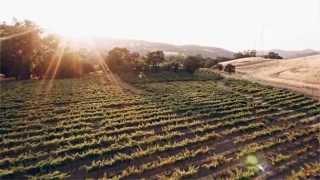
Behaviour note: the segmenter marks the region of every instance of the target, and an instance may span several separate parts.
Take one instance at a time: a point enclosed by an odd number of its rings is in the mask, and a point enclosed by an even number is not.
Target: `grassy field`
[[[136,178],[157,179],[165,178],[182,179],[207,178],[209,179],[226,178],[230,179],[257,177],[264,179],[303,178],[319,178],[320,170],[320,125],[320,102],[303,95],[280,89],[243,81],[228,79],[218,80],[201,77],[183,77],[148,79],[148,83],[139,80],[125,88],[120,84],[111,81],[101,75],[94,75],[78,79],[53,80],[48,86],[49,82],[31,81],[1,82],[0,141],[0,179],[55,178],[68,178],[72,179],[93,178],[138,179]],[[131,87],[140,91],[131,90]]]
[[[289,59],[284,59],[278,60],[266,59],[259,57],[244,58],[226,62],[221,63],[225,65],[230,63],[236,66],[236,71],[240,73],[243,79],[252,80],[257,80],[264,83],[283,88],[287,88],[306,94],[310,95],[320,100],[320,55],[315,55],[311,56]]]

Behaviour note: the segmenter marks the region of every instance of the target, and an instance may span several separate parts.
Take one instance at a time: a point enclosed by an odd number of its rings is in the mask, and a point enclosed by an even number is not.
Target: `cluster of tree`
[[[215,58],[205,58],[203,67],[208,68],[214,67],[215,66],[219,63],[227,61],[232,60],[231,58],[223,57],[217,57]]]
[[[222,64],[218,64],[212,67],[212,68],[220,71],[224,71],[228,73],[234,73],[236,72],[236,68],[235,66],[231,64],[226,64],[224,67]]]
[[[277,53],[273,52],[269,52],[268,54],[263,56],[264,58],[273,59],[283,59],[283,57],[282,57]]]
[[[230,73],[235,73],[236,69],[236,67],[235,66],[231,64],[228,64],[224,67],[224,71]]]
[[[244,58],[251,57],[256,57],[257,55],[257,54],[256,50],[246,50],[248,51],[239,52],[234,54],[234,59]],[[270,52],[266,55],[262,56],[262,57],[270,59],[283,59],[279,54],[271,51],[272,52]]]
[[[234,58],[236,59],[243,58],[252,57],[256,57],[257,53],[256,50],[246,50],[248,51],[239,52],[234,54]]]
[[[116,47],[109,51],[105,57],[105,61],[107,66],[111,71],[116,73],[132,71],[141,72],[141,71],[148,72],[169,71],[177,72],[178,71],[186,71],[192,73],[198,69],[202,67],[210,67],[215,65],[222,60],[225,60],[225,58],[215,59],[209,58],[205,58],[200,55],[194,56],[185,56],[181,55],[171,56],[166,57],[163,51],[154,51],[148,52],[144,57],[139,54],[134,52],[130,52],[127,48],[120,48]]]
[[[193,56],[175,55],[165,56],[164,51],[153,51],[149,52],[144,56],[142,56],[138,53],[134,52],[130,52],[129,49],[116,47],[109,51],[105,56],[105,61],[107,66],[111,71],[116,73],[132,71],[139,72],[143,71],[146,72],[171,71],[173,72],[184,71],[191,73],[194,73],[197,69],[202,68],[209,68],[221,62],[226,61],[231,59],[223,57],[211,58],[205,58],[200,55]]]
[[[204,61],[204,59],[200,56],[188,56],[188,58],[187,56],[183,62],[183,66],[186,71],[192,73],[194,72],[201,67],[203,67]]]
[[[0,39],[1,37],[0,44],[0,73],[7,75],[5,76],[15,77],[18,79],[28,79],[31,74],[32,64],[32,60],[34,53],[35,48],[39,46],[40,42],[40,30],[36,25],[29,21],[25,21],[23,22],[17,22],[13,25],[8,25],[3,22],[0,26]]]
[[[105,60],[107,67],[111,71],[116,73],[125,71],[130,70],[138,70],[140,65],[139,60],[140,55],[137,53],[131,53],[128,49],[124,48],[120,48],[116,47],[108,52],[108,54],[105,58]]]
[[[59,78],[78,77],[85,73],[92,72],[94,69],[92,64],[84,59],[86,59],[81,52],[65,47],[56,35],[50,35],[44,36],[37,25],[30,21],[17,22],[17,21],[13,24],[1,23],[0,28],[0,73],[5,75],[7,77],[14,77],[17,79],[29,79],[33,77],[41,79],[44,78]]]
[[[39,27],[31,21],[24,21],[20,22],[16,21],[12,24],[8,24],[4,23],[0,24],[0,74],[3,74],[7,77],[14,77],[17,79],[26,79],[35,78],[42,79],[78,77],[85,74],[95,71],[94,64],[97,61],[92,61],[92,57],[90,57],[90,53],[84,49],[77,50],[69,48],[58,36],[50,34],[45,36]],[[222,61],[230,60],[223,57],[214,58],[205,58],[200,55],[194,56],[174,55],[176,56],[165,56],[164,51],[152,51],[143,56],[138,53],[132,52],[125,48],[114,48],[107,53],[105,57],[105,66],[101,68],[107,68],[116,73],[129,71],[142,72],[157,72],[162,70],[169,71],[186,71],[191,73],[195,72],[198,68],[204,67],[208,68],[213,66]]]

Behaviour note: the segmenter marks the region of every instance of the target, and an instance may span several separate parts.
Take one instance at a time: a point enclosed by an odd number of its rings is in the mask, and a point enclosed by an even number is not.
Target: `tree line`
[[[88,50],[84,49],[76,50],[69,47],[56,35],[50,34],[43,35],[40,27],[28,20],[21,22],[17,21],[12,24],[6,24],[4,21],[0,26],[0,73],[8,77],[15,77],[17,80],[35,78],[39,79],[80,77],[80,76],[97,70],[106,68],[115,73],[128,72],[148,72],[171,71],[175,72],[180,71],[186,71],[192,73],[197,69],[201,67],[209,67],[214,65],[221,61],[226,60],[226,58],[219,57],[215,59],[209,58],[205,58],[200,55],[192,56],[177,55],[173,56],[166,56],[163,51],[151,51],[144,55],[135,52],[131,52],[125,48],[116,47],[109,51],[102,52],[104,60],[102,65],[93,60],[92,53]],[[103,64],[107,67],[102,68]]]
[[[170,71],[174,72],[183,71],[193,73],[200,68],[209,68],[223,61],[230,60],[230,59],[222,57],[212,58],[208,57],[204,57],[200,55],[186,56],[181,54],[179,55],[174,55],[166,56],[164,52],[159,50],[155,51],[150,51],[145,55],[141,55],[136,52],[131,52],[126,48],[122,48],[116,47],[104,54],[105,63],[109,70],[115,73],[130,72],[149,72],[154,73],[162,71]]]
[[[4,21],[0,26],[0,73],[5,75],[7,77],[14,77],[18,80],[24,79],[37,78],[41,79],[46,78],[54,78],[77,77],[95,70],[91,62],[87,61],[85,55],[79,51],[63,45],[63,43],[59,37],[52,34],[44,35],[39,27],[31,21],[26,20],[21,22],[16,21],[12,24],[6,24]]]
[[[238,52],[234,54],[234,59],[244,58],[253,57],[257,57],[257,51],[255,50],[246,50],[248,51]],[[261,56],[264,58],[271,59],[283,59],[283,57],[282,57],[277,53],[271,51],[269,52],[265,55]]]
[[[204,57],[200,55],[186,56],[182,54],[166,56],[164,51],[156,50],[143,55],[136,52],[130,52],[127,48],[116,47],[108,51],[100,52],[104,59],[102,64],[96,61],[97,58],[92,55],[93,53],[86,49],[75,50],[70,47],[60,38],[56,35],[52,34],[44,34],[39,26],[29,20],[23,21],[16,21],[12,24],[6,24],[4,21],[0,26],[0,74],[3,74],[7,77],[15,77],[17,80],[35,78],[40,79],[63,78],[69,78],[78,77],[100,69],[103,70],[108,69],[114,73],[131,72],[146,72],[173,71],[171,72],[185,71],[191,73],[195,72],[199,68],[209,68],[214,66],[221,62],[239,58],[252,57],[256,57],[256,51],[252,50],[235,53],[234,58],[218,57],[216,58]],[[266,58],[279,59],[283,58],[279,54],[272,52],[264,56]]]
[[[174,71],[172,72],[185,71],[191,73],[202,67],[210,67],[222,61],[230,59],[224,57],[212,58],[206,58],[199,55],[194,56],[174,55],[166,56],[165,52],[158,50],[149,52],[143,55],[136,52],[131,52],[125,48],[116,47],[108,51],[100,52],[105,60],[102,64],[94,60],[93,53],[86,49],[75,50],[65,44],[61,38],[53,34],[44,34],[39,26],[29,20],[23,21],[16,21],[12,24],[6,24],[4,21],[0,26],[0,74],[4,74],[7,77],[14,77],[18,80],[34,78],[37,79],[68,78],[79,77],[85,74],[98,70],[107,69],[115,73],[128,72],[145,72]]]

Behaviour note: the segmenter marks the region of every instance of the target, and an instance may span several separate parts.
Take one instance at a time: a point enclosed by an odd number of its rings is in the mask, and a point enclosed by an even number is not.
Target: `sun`
[[[80,39],[89,38],[89,37],[94,35],[96,33],[90,29],[86,27],[75,24],[71,25],[61,24],[62,25],[55,26],[48,28],[48,32],[52,33],[57,34],[65,38]]]

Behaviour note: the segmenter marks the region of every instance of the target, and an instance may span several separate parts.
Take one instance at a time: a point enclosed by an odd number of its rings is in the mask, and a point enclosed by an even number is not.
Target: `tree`
[[[252,57],[256,57],[256,50],[247,50],[249,51],[239,52],[234,54],[234,58],[236,59],[243,58]]]
[[[9,77],[14,77],[19,80],[22,79],[28,79],[32,76],[40,79],[45,78],[54,78],[77,77],[83,74],[94,71],[94,69],[91,63],[83,61],[83,55],[87,56],[88,53],[83,50],[79,51],[72,50],[61,46],[59,38],[55,35],[49,34],[51,35],[41,36],[41,32],[39,27],[30,21],[24,20],[26,21],[20,22],[16,21],[12,26],[5,23],[0,24],[0,52],[0,73],[4,74]]]
[[[182,54],[177,54],[179,55],[171,55],[166,58],[166,61],[171,62],[175,62],[179,64],[182,64],[186,57]]]
[[[177,55],[172,55],[167,57],[165,61],[163,69],[168,70],[166,71],[170,71],[177,72],[183,65],[183,61],[184,63],[185,57],[183,55],[179,54]]]
[[[35,51],[35,53],[33,57],[33,70],[32,72],[33,76],[40,78],[38,79],[48,78],[44,76],[46,76],[51,77],[53,72],[49,72],[51,71],[49,70],[54,68],[55,61],[57,61],[57,59],[56,55],[59,47],[60,41],[59,37],[53,34],[50,34],[41,39],[41,44]]]
[[[164,51],[153,51],[148,53],[145,59],[145,61],[147,65],[151,66],[151,70],[153,71],[157,71],[159,68],[159,64],[163,62],[165,60],[165,56],[163,52]]]
[[[83,74],[87,74],[95,71],[94,65],[91,63],[87,62],[83,60],[82,61],[84,62],[81,63],[82,73]]]
[[[79,53],[74,51],[70,49],[65,49],[60,61],[58,58],[56,67],[56,74],[54,74],[54,77],[57,78],[72,78],[79,77],[83,74],[82,64],[82,60]]]
[[[14,77],[17,79],[28,79],[31,77],[33,58],[35,49],[39,47],[40,41],[40,35],[41,31],[37,25],[30,21],[24,20],[26,21],[20,22],[16,21],[13,25],[7,25],[5,22],[0,25],[1,50],[0,59],[0,72],[10,77]]]
[[[234,58],[237,59],[245,57],[244,56],[242,52],[238,52],[234,54]]]
[[[256,57],[257,52],[255,51],[257,50],[250,50],[252,51],[248,51],[249,58],[250,57]]]
[[[116,47],[117,48],[114,48],[108,52],[108,56],[106,58],[106,63],[110,70],[113,72],[117,73],[129,71],[139,71],[141,68],[142,70],[142,63],[137,60],[141,57],[140,56],[139,53],[133,52],[131,53],[128,49],[124,48],[120,48]]]
[[[179,70],[180,64],[177,62],[171,62],[170,65],[170,70],[174,72],[177,72]]]
[[[83,49],[79,51],[74,50],[67,47],[61,47],[60,42],[58,36],[51,35],[43,39],[43,43],[41,47],[37,52],[34,58],[34,62],[35,62],[33,70],[33,75],[41,79],[66,78],[72,78],[79,77],[85,74],[95,71],[93,64],[89,60],[85,60],[86,56],[83,51]]]
[[[106,59],[106,63],[109,69],[113,72],[119,72],[125,69],[125,62],[129,57],[129,50],[125,48],[121,48],[115,47],[117,48],[114,48],[108,52],[108,55]]]
[[[193,73],[198,69],[200,68],[202,64],[202,59],[203,61],[202,57],[198,56],[189,56],[184,60],[183,65],[184,69],[188,72]]]
[[[132,70],[138,72],[139,72],[143,70],[144,63],[142,61],[138,61],[140,60],[140,54],[136,52],[131,52],[133,53],[129,53],[128,57],[129,58],[125,61],[127,65],[126,66],[130,69],[128,70]]]
[[[218,64],[218,60],[210,58],[206,58],[205,60],[204,67],[207,68],[213,67],[214,65]]]
[[[231,64],[227,64],[224,69],[225,72],[231,73],[235,73],[235,66]]]
[[[277,53],[273,52],[269,52],[268,54],[264,56],[264,58],[273,59],[284,59]]]
[[[168,62],[164,63],[161,67],[162,70],[169,71],[177,72],[179,70],[180,64],[178,62],[172,61],[173,62]]]
[[[215,59],[218,63],[221,62],[232,60],[232,58],[231,58],[220,56],[216,57]]]
[[[223,65],[221,64],[217,64],[211,68],[216,69],[218,70],[221,71],[223,70]]]

